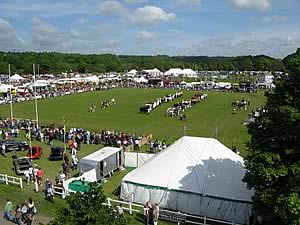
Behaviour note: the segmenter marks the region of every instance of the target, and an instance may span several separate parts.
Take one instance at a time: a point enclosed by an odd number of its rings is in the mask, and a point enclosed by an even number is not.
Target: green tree
[[[300,48],[296,53],[284,59],[284,63],[289,72],[289,75],[283,75],[276,80],[276,89],[272,92],[267,94],[266,112],[249,125],[249,133],[251,134],[250,151],[245,163],[247,171],[244,178],[250,188],[255,190],[254,199],[254,207],[258,213],[262,215],[265,224],[280,225],[300,225]]]
[[[116,216],[116,212],[107,206],[101,203],[104,203],[106,198],[103,192],[101,187],[97,187],[95,183],[91,184],[91,188],[89,192],[81,193],[77,192],[72,194],[66,198],[66,206],[61,208],[57,213],[56,217],[49,225],[125,225],[125,220]]]

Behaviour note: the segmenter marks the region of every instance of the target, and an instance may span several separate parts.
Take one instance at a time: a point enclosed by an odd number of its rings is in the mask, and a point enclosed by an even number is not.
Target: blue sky
[[[295,51],[300,45],[300,0],[148,0],[21,0],[0,0],[0,50],[33,51],[48,51],[86,53],[103,53],[153,55],[161,54],[176,55],[197,55],[220,56],[253,55],[264,54],[279,58],[283,57]]]

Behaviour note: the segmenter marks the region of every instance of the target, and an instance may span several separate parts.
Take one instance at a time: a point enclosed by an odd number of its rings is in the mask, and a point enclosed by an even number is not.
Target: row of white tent
[[[167,76],[175,76],[175,77],[180,75],[193,77],[197,76],[197,72],[189,68],[185,69],[177,68],[172,68],[165,72],[164,73],[159,70],[156,68],[149,70],[144,70],[141,72],[146,73],[152,76],[166,75]],[[136,69],[132,69],[126,74],[130,75],[134,75],[133,76],[138,74],[138,72]]]

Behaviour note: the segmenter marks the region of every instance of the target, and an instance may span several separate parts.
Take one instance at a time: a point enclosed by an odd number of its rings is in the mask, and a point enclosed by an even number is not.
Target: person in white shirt
[[[33,169],[33,176],[34,180],[37,180],[37,173],[38,169],[39,168],[35,167]]]
[[[27,183],[28,186],[29,184],[30,178],[30,174],[29,170],[25,170],[24,173],[25,178]]]
[[[28,172],[29,172],[30,180],[34,181],[33,180],[33,167],[29,167]]]
[[[66,176],[63,172],[60,171],[59,180],[60,183],[64,183],[63,182]]]

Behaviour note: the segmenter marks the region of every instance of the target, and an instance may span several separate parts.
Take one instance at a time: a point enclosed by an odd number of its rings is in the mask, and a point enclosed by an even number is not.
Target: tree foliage
[[[197,70],[249,70],[258,70],[262,71],[269,70],[283,70],[282,60],[260,55],[262,56],[218,57],[194,56],[176,56],[172,57],[163,55],[153,56],[133,56],[105,54],[95,54],[91,55],[77,54],[66,54],[50,52],[39,53],[31,52],[17,53],[19,52],[0,52],[0,74],[7,74],[7,64],[11,64],[12,73],[32,73],[32,64],[38,64],[40,69],[41,74],[46,73],[79,72],[83,73],[88,72],[109,72],[113,71],[120,72],[124,72],[133,69],[139,70],[157,68],[163,71],[173,68],[179,67],[182,68],[191,68]]]
[[[255,192],[254,199],[254,207],[264,218],[265,224],[280,225],[300,225],[300,48],[296,53],[285,58],[283,61],[286,67],[289,71],[289,75],[283,75],[277,79],[275,91],[267,94],[266,113],[264,113],[253,123],[249,124],[249,133],[251,134],[250,151],[245,163],[247,171],[244,179],[250,188],[254,188]]]
[[[91,184],[90,192],[81,193],[77,192],[72,194],[66,198],[66,206],[65,206],[58,210],[56,217],[49,225],[124,225],[126,221],[122,218],[119,218],[113,210],[107,206],[101,203],[104,203],[106,198],[101,188],[96,186],[95,184]]]

